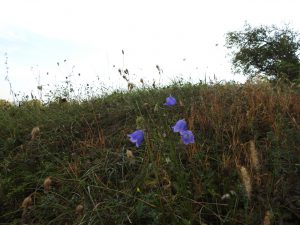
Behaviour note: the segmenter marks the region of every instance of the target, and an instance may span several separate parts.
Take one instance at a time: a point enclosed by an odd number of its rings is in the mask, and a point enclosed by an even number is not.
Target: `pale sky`
[[[241,30],[246,21],[252,26],[275,24],[281,26],[287,23],[298,32],[300,28],[300,0],[212,0],[208,1],[194,0],[88,0],[0,0],[1,5],[0,12],[0,98],[10,99],[8,82],[4,79],[7,73],[5,52],[8,56],[8,75],[14,91],[28,94],[32,91],[36,94],[38,85],[44,85],[62,82],[70,73],[74,74],[72,81],[77,84],[90,83],[115,89],[126,87],[126,83],[117,72],[118,68],[129,68],[131,82],[138,84],[141,77],[150,85],[156,79],[156,83],[167,84],[180,77],[187,81],[197,82],[204,79],[205,75],[211,78],[215,75],[218,80],[229,80],[244,81],[246,77],[232,74],[230,60],[226,54],[230,53],[223,47],[227,31]],[[155,65],[160,66],[163,70],[163,74],[159,75]],[[124,59],[121,50],[125,52]],[[99,75],[100,81],[96,80]]]

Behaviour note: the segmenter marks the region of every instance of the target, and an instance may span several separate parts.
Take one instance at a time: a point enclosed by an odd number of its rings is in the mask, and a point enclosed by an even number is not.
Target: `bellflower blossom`
[[[186,131],[183,131],[179,134],[181,134],[181,139],[185,145],[187,145],[191,143],[195,143],[194,139],[194,135],[193,135],[192,131],[188,130],[184,130]]]
[[[130,136],[130,140],[131,142],[136,144],[136,147],[139,147],[141,145],[144,138],[144,131],[142,130],[136,130],[136,131],[128,135],[129,138]]]
[[[177,102],[175,98],[170,95],[170,96],[166,98],[166,103],[164,103],[164,105],[171,106],[177,105],[176,104]]]
[[[175,125],[175,126],[172,127],[174,133],[180,132],[178,133],[180,133],[187,130],[187,124],[185,120],[183,118],[182,120],[178,120]]]

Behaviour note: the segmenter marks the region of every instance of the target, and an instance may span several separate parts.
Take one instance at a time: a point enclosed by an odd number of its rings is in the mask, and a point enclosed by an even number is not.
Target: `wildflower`
[[[128,135],[129,138],[130,136],[130,140],[132,143],[136,143],[136,147],[139,147],[141,144],[144,138],[144,131],[142,130],[137,130],[131,134]]]
[[[173,132],[175,133],[179,132],[180,133],[187,130],[187,124],[185,120],[183,118],[182,120],[178,120],[175,125],[176,126],[171,127],[173,128]]]
[[[181,138],[184,144],[187,145],[191,143],[192,143],[196,142],[194,140],[194,136],[192,132],[193,131],[187,130],[180,132],[181,136]]]
[[[170,96],[166,98],[166,103],[164,103],[164,105],[171,106],[177,105],[176,104],[176,99],[170,95]]]

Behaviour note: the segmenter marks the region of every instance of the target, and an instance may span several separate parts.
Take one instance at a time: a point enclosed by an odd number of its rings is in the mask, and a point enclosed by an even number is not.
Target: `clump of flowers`
[[[174,133],[179,133],[181,137],[182,142],[186,145],[190,144],[195,143],[194,136],[192,132],[192,131],[187,129],[187,124],[185,120],[186,119],[181,119],[176,122],[176,123],[172,128]],[[142,130],[144,126],[144,118],[139,116],[136,120],[137,127],[136,131],[128,135],[128,138],[129,136],[131,142],[136,144],[136,147],[139,147],[141,145],[144,138],[144,131]],[[171,95],[170,96],[166,98],[166,102],[163,104],[168,106],[172,106],[176,105],[177,102],[175,98]]]
[[[181,138],[182,142],[186,145],[196,142],[194,140],[194,136],[192,132],[193,131],[187,130],[187,124],[185,120],[183,118],[182,120],[178,120],[174,126],[172,128],[174,133],[178,133],[179,131]]]
[[[130,140],[131,142],[136,144],[136,147],[139,147],[141,145],[144,138],[144,131],[142,130],[136,130],[136,131],[128,135],[129,138],[130,136]]]
[[[166,98],[166,102],[163,104],[168,106],[172,106],[176,105],[177,102],[175,98],[171,95],[170,96]]]

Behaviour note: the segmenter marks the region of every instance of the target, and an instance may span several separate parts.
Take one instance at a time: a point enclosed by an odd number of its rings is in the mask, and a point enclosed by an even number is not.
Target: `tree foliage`
[[[291,81],[299,78],[300,67],[299,54],[300,45],[299,34],[287,26],[283,28],[279,28],[275,26],[268,26],[252,27],[246,23],[242,31],[227,32],[226,37],[226,46],[230,51],[231,49],[233,69],[235,73],[242,73],[252,78],[262,74],[270,79],[278,79],[284,77]]]

